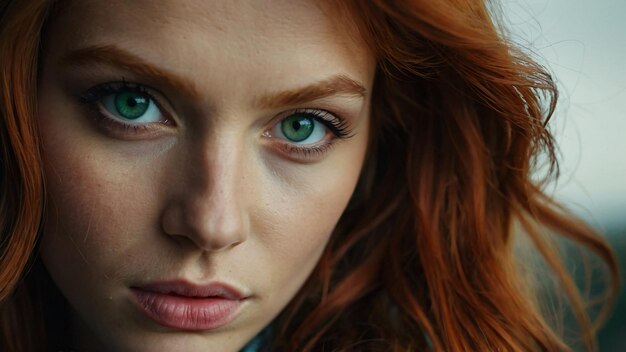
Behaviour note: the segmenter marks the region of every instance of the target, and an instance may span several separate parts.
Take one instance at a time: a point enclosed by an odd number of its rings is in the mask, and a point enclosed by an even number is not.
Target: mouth
[[[210,283],[206,285],[196,285],[181,280],[164,282],[155,282],[140,286],[131,288],[139,308],[147,317],[162,326],[179,330],[209,330],[216,329],[230,323],[237,317],[246,298],[241,292],[234,288],[222,283]]]

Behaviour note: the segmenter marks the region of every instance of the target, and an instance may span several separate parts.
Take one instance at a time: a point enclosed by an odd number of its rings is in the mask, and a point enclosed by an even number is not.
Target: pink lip
[[[218,328],[227,324],[234,320],[238,314],[245,298],[239,291],[227,285],[220,283],[213,283],[206,285],[195,285],[181,280],[176,281],[160,282],[151,283],[138,287],[131,288],[137,300],[139,307],[147,316],[160,325],[171,328],[183,330],[209,330]]]

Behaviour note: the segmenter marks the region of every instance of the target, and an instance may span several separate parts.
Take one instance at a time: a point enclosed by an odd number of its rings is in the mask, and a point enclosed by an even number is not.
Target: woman
[[[543,311],[538,291],[531,289],[536,265],[530,265],[520,248],[530,247],[553,272],[578,319],[586,348],[594,349],[594,329],[580,294],[549,243],[552,232],[588,247],[605,261],[613,279],[610,293],[616,295],[616,262],[606,243],[583,224],[571,218],[530,179],[539,155],[547,157],[551,171],[556,167],[553,142],[545,124],[554,110],[556,91],[549,75],[517,50],[499,33],[483,1],[279,1],[66,1],[3,1],[0,34],[2,78],[2,251],[0,276],[3,350],[151,351],[196,350],[489,351],[569,350],[550,311]]]

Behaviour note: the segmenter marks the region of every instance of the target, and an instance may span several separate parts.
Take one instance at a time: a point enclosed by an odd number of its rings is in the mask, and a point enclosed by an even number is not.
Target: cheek
[[[353,192],[359,176],[364,155],[366,141],[364,137],[362,141],[355,139],[343,149],[337,147],[336,154],[330,153],[327,160],[318,164],[283,168],[273,166],[273,170],[280,170],[279,177],[275,177],[271,184],[260,186],[271,191],[266,193],[266,199],[263,203],[265,212],[256,227],[266,234],[259,239],[268,250],[268,262],[273,263],[275,268],[285,280],[292,279],[296,282],[304,281],[317,262]]]
[[[46,221],[42,239],[42,256],[52,275],[55,267],[57,272],[72,277],[72,270],[100,278],[110,278],[115,276],[120,264],[119,258],[128,253],[138,240],[138,229],[145,228],[152,214],[149,205],[154,203],[149,199],[150,194],[146,189],[152,187],[150,180],[142,179],[142,174],[130,165],[126,165],[110,150],[87,139],[88,133],[71,133],[74,126],[61,129],[44,114],[40,119],[43,143],[43,154],[47,196]]]
[[[47,175],[54,175],[46,177],[46,187],[48,199],[46,222],[44,237],[53,237],[74,242],[73,247],[79,250],[88,250],[92,247],[103,248],[108,248],[115,245],[114,235],[123,238],[122,234],[103,230],[119,227],[117,223],[121,219],[115,214],[124,209],[113,207],[116,203],[123,207],[123,202],[115,202],[124,193],[124,189],[117,189],[112,182],[95,171],[87,158],[72,163],[71,155],[64,159],[52,158],[50,153],[46,153],[45,171]]]
[[[324,245],[343,211],[352,193],[352,185],[344,182],[325,182],[308,174],[308,178],[312,178],[310,183],[304,181],[296,188],[285,192],[274,201],[275,206],[271,210],[271,214],[267,217],[272,220],[276,229],[273,236],[268,236],[267,240],[271,240],[273,246],[278,248],[277,252],[298,257],[298,252]]]

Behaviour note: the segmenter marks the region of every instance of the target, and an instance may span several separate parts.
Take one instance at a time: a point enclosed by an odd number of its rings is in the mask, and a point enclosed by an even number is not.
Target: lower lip
[[[235,300],[218,297],[200,298],[193,298],[168,294],[158,293],[136,289],[132,289],[138,301],[140,307],[147,316],[160,325],[171,328],[183,330],[208,330],[215,329],[228,324],[236,318],[243,302],[242,300]]]

